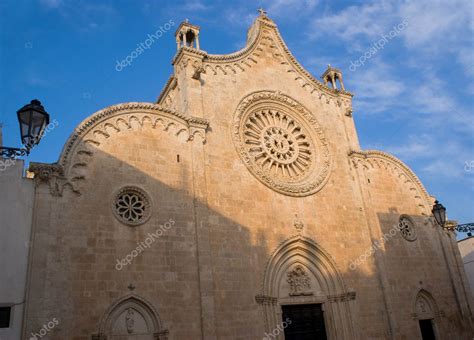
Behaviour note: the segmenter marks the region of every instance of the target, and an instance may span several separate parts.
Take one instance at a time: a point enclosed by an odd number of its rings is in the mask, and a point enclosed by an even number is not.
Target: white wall
[[[458,242],[458,246],[460,251],[466,273],[469,283],[471,289],[471,293],[474,298],[474,237],[472,236]]]
[[[0,328],[0,340],[20,340],[21,336],[25,291],[25,286],[31,229],[34,194],[34,184],[32,180],[23,177],[24,161],[18,160],[13,163],[4,159],[0,158],[0,306],[12,306],[10,328]]]

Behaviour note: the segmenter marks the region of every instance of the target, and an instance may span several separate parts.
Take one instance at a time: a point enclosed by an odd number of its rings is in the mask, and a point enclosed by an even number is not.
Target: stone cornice
[[[173,59],[172,64],[175,65],[187,54],[190,58],[197,57],[202,57],[202,66],[205,73],[209,68],[215,76],[218,70],[224,74],[232,73],[236,73],[238,69],[242,70],[253,63],[257,63],[254,58],[259,55],[258,50],[261,41],[267,38],[263,31],[273,31],[280,49],[282,53],[274,54],[280,58],[282,63],[289,67],[288,72],[296,72],[304,82],[302,86],[308,88],[312,93],[317,90],[322,93],[318,97],[322,101],[325,95],[335,100],[339,106],[344,101],[350,102],[353,96],[350,92],[329,88],[305,70],[293,55],[285,43],[275,23],[266,16],[259,16],[254,23],[251,28],[257,31],[252,35],[244,48],[236,52],[228,54],[208,54],[207,52],[187,47],[181,47]],[[162,91],[167,93],[168,84]],[[160,95],[159,102],[165,97]],[[187,59],[183,62],[187,65]],[[329,98],[325,99],[329,104]]]
[[[62,151],[60,159],[57,164],[52,165],[51,171],[61,166],[61,174],[57,176],[52,176],[53,194],[61,195],[64,187],[68,184],[75,193],[81,193],[78,184],[86,179],[85,172],[75,171],[81,169],[85,171],[94,154],[93,150],[85,145],[101,146],[102,138],[109,138],[111,131],[120,132],[123,123],[127,129],[133,128],[135,122],[141,126],[147,121],[155,128],[160,124],[165,132],[170,133],[170,127],[175,125],[174,132],[176,136],[183,132],[187,134],[187,140],[192,141],[196,135],[200,135],[203,143],[205,142],[207,128],[210,124],[206,119],[189,116],[179,112],[164,108],[160,105],[151,103],[130,102],[111,106],[97,112],[82,122],[74,131],[69,138]],[[41,166],[32,166],[33,172],[41,174]],[[82,143],[82,147],[76,147]]]
[[[171,117],[175,117],[176,119],[180,120],[188,125],[205,129],[209,126],[209,122],[207,119],[189,116],[173,110],[165,108],[160,105],[152,103],[134,102],[130,102],[128,103],[124,103],[111,106],[97,112],[85,120],[77,127],[69,138],[63,149],[59,164],[64,165],[73,146],[78,139],[85,134],[102,121],[118,113],[122,112],[142,110],[147,110],[159,112],[167,114]]]
[[[171,75],[168,79],[165,85],[162,89],[157,99],[156,104],[160,105],[161,103],[161,102],[169,92],[171,90],[175,87],[174,86],[173,84],[176,84],[176,77],[173,75]]]
[[[258,34],[256,34],[254,39],[241,50],[230,54],[222,55],[214,55],[210,54],[205,57],[204,62],[227,63],[233,63],[251,54],[261,39],[263,27],[271,28],[276,34],[277,39],[283,50],[287,58],[296,69],[300,73],[305,76],[308,80],[320,90],[326,93],[337,96],[340,95],[351,99],[353,95],[349,92],[336,89],[331,89],[312,76],[309,72],[304,69],[291,52],[284,41],[275,23],[267,17],[257,17],[258,30]]]
[[[172,61],[172,65],[174,65],[178,64],[181,59],[186,55],[202,59],[207,57],[208,55],[206,51],[196,49],[185,46],[184,46],[182,47],[181,47],[173,58]]]
[[[65,185],[68,184],[74,193],[80,194],[79,192],[73,184],[68,182],[64,175],[64,167],[57,163],[50,164],[46,163],[31,162],[28,171],[34,174],[35,185],[38,186],[43,183],[49,186],[51,196],[61,196]]]

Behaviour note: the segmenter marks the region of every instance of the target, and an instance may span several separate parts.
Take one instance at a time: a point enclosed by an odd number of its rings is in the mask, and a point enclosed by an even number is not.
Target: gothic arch
[[[424,289],[420,289],[416,295],[414,299],[413,308],[413,312],[412,316],[415,321],[419,323],[419,320],[431,320],[431,322],[436,338],[439,338],[441,333],[443,329],[443,324],[441,318],[444,314],[440,311],[436,302],[432,295]]]
[[[124,336],[135,336],[134,339],[153,340],[168,340],[168,331],[164,330],[158,314],[154,307],[146,300],[134,294],[130,294],[123,297],[111,305],[102,317],[99,327],[99,331],[97,335],[92,335],[92,340],[104,340],[123,339]]]
[[[354,314],[355,292],[350,292],[346,289],[341,276],[332,258],[322,247],[312,240],[306,237],[298,235],[283,242],[272,254],[267,264],[263,280],[262,293],[256,296],[256,302],[262,305],[265,321],[266,332],[271,332],[281,323],[282,305],[295,304],[322,304],[325,312],[325,320],[328,339],[358,339],[353,318]],[[284,335],[280,335],[282,340]]]
[[[426,319],[435,319],[440,316],[440,312],[436,303],[432,295],[427,291],[421,288],[416,295],[413,306],[413,315],[414,319],[419,319],[417,320]]]

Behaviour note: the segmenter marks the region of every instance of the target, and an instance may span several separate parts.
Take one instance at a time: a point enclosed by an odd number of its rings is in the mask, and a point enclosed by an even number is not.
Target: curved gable
[[[201,140],[205,141],[206,130],[209,124],[207,120],[202,118],[191,117],[163,107],[159,105],[150,103],[131,102],[114,105],[106,108],[95,113],[80,123],[65,143],[58,162],[52,165],[34,163],[30,164],[30,171],[35,173],[44,181],[53,180],[51,191],[53,195],[61,195],[64,187],[68,185],[75,193],[81,193],[76,183],[85,179],[86,169],[103,140],[123,131],[131,129],[137,126],[142,127],[146,124],[150,125],[153,129],[160,128],[164,131],[176,135],[184,135],[187,141],[193,140],[195,136],[200,136]]]
[[[173,59],[173,64],[181,67],[185,67],[191,62],[196,70],[202,68],[202,71],[209,75],[232,75],[241,73],[250,69],[258,64],[261,55],[266,49],[286,70],[286,72],[290,73],[294,76],[294,80],[317,99],[327,104],[333,101],[339,106],[343,105],[349,108],[351,105],[352,94],[348,92],[330,88],[326,86],[310,74],[297,60],[288,48],[281,35],[275,23],[265,15],[260,15],[255,21],[249,30],[247,42],[246,46],[241,50],[228,54],[208,54],[207,52],[187,47],[182,47]],[[162,90],[157,101],[160,104],[165,104],[170,101],[170,92],[172,92],[174,86],[173,82],[169,81]],[[184,57],[186,51],[202,56],[202,62],[197,62],[196,59]]]
[[[396,177],[401,185],[406,187],[411,192],[414,199],[418,202],[418,206],[423,215],[429,215],[430,213],[433,200],[428,193],[419,179],[411,169],[399,159],[392,155],[381,151],[373,150],[367,150],[365,151],[351,151],[349,155],[355,167],[361,166],[367,169],[379,169],[382,171],[387,171]]]

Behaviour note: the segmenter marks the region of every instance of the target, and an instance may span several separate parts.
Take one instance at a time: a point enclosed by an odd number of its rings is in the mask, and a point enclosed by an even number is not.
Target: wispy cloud
[[[318,0],[272,0],[268,1],[265,1],[264,4],[268,12],[268,14],[274,17],[279,17],[284,16],[290,20],[292,16],[295,20],[302,15],[309,15],[314,8],[318,5]],[[298,15],[290,16],[288,14],[291,9],[291,13],[298,13]]]

